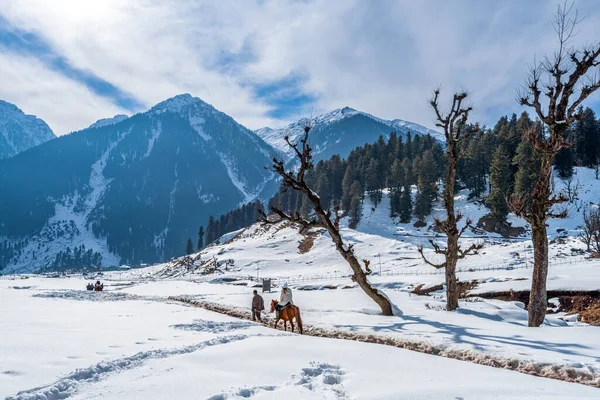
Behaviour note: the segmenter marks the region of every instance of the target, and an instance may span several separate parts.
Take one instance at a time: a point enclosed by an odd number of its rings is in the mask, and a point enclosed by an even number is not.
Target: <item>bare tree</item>
[[[583,213],[584,224],[578,228],[582,229],[578,236],[581,241],[586,244],[588,253],[590,251],[600,252],[600,210],[596,208],[593,209],[587,206]]]
[[[454,93],[451,109],[447,114],[441,113],[438,100],[440,92],[437,88],[430,103],[436,114],[436,126],[442,128],[446,139],[447,173],[443,197],[446,213],[446,220],[442,221],[435,218],[434,222],[437,228],[447,236],[447,244],[444,250],[432,240],[429,240],[436,254],[442,254],[446,260],[440,264],[436,264],[426,259],[422,245],[418,250],[426,263],[436,268],[445,268],[445,274],[447,297],[446,311],[452,311],[458,308],[459,290],[456,275],[456,266],[459,259],[464,259],[467,255],[476,253],[482,246],[481,244],[473,244],[464,251],[459,245],[459,239],[472,224],[468,218],[465,225],[459,231],[458,224],[463,217],[461,212],[455,212],[454,201],[454,188],[456,180],[456,173],[459,160],[465,153],[466,146],[460,146],[462,142],[478,131],[478,127],[468,127],[467,123],[472,107],[467,107],[462,104],[468,96],[468,92]]]
[[[391,316],[393,312],[391,303],[385,295],[372,287],[368,280],[371,271],[369,267],[370,260],[363,260],[364,270],[354,252],[353,245],[345,245],[340,233],[339,223],[341,216],[339,206],[335,206],[333,216],[330,209],[324,209],[319,196],[305,183],[305,173],[313,168],[312,155],[312,149],[308,143],[308,138],[311,127],[309,123],[304,127],[305,134],[299,143],[292,143],[287,135],[285,138],[286,142],[294,151],[296,156],[301,163],[297,172],[285,171],[284,162],[274,157],[272,170],[281,176],[283,186],[302,193],[306,196],[312,205],[317,218],[316,220],[307,220],[297,213],[290,214],[273,206],[270,210],[280,218],[300,225],[302,231],[316,227],[326,228],[338,251],[349,265],[353,272],[352,280],[356,282],[359,286],[381,309],[382,315]],[[273,223],[274,221],[270,219],[263,213],[262,223]]]
[[[539,175],[536,184],[530,193],[515,194],[510,200],[510,207],[516,214],[522,217],[531,225],[534,254],[534,265],[532,283],[528,308],[529,316],[528,326],[537,327],[543,323],[547,308],[547,299],[546,284],[548,269],[548,244],[546,222],[549,218],[566,216],[564,212],[552,212],[553,205],[568,201],[567,197],[553,195],[550,184],[553,160],[561,149],[569,147],[571,143],[565,138],[565,132],[572,123],[583,118],[582,102],[600,87],[598,72],[600,49],[600,41],[588,46],[576,48],[571,46],[571,42],[576,33],[576,27],[581,21],[573,5],[565,3],[558,6],[553,25],[558,37],[558,49],[551,57],[547,56],[541,61],[535,62],[530,68],[525,84],[520,90],[518,98],[520,104],[533,108],[546,129],[529,129],[523,136],[532,146],[538,154],[541,160]]]

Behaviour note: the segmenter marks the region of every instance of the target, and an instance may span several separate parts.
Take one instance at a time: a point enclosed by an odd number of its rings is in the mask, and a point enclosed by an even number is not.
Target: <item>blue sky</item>
[[[550,22],[557,3],[550,1],[490,1],[462,0],[447,2],[441,0],[368,2],[359,0],[222,1],[93,0],[3,0],[0,6],[0,97],[45,120],[58,135],[85,127],[96,120],[120,113],[131,114],[148,108],[166,98],[186,92],[203,99],[250,128],[277,127],[309,114],[349,106],[388,119],[399,118],[433,127],[433,116],[426,102],[433,88],[440,85],[449,98],[453,90],[464,88],[471,92],[477,120],[490,126],[502,115],[523,110],[515,101],[515,89],[522,82],[530,61],[554,50],[555,38]],[[600,3],[593,0],[577,0],[576,6],[585,18],[575,42],[590,43],[600,38]],[[600,112],[600,100],[597,94],[586,103]]]

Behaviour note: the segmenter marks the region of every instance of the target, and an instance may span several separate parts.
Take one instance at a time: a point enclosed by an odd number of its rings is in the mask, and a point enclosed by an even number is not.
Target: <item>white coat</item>
[[[293,305],[294,304],[292,298],[292,293],[291,289],[287,288],[289,289],[282,289],[280,299],[280,305],[283,306],[287,305],[288,303]]]

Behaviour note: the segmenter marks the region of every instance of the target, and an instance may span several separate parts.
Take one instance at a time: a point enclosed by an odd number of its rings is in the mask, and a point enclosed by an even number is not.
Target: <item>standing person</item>
[[[264,305],[264,301],[262,297],[258,294],[257,290],[254,290],[253,293],[254,294],[252,300],[252,317],[253,321],[257,321],[255,320],[261,321],[261,312],[265,309]]]

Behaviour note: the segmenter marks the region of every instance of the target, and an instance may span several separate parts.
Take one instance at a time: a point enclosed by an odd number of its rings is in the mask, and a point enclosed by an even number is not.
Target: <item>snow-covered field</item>
[[[167,397],[182,399],[226,399],[245,398],[268,399],[341,399],[592,399],[598,397],[598,388],[562,382],[386,346],[287,334],[254,324],[198,309],[168,302],[159,297],[167,293],[202,292],[206,286],[183,281],[168,281],[128,286],[109,281],[103,294],[83,291],[84,279],[32,278],[0,281],[0,397],[12,399],[163,399]],[[231,297],[226,291],[240,290],[239,299],[248,300],[248,290],[228,285],[211,285],[222,291],[223,298]],[[349,295],[340,301],[358,307],[356,291],[348,290]],[[306,298],[297,290],[298,303]]]
[[[198,398],[223,399],[246,398],[315,398],[466,399],[599,398],[598,389],[381,345],[287,334],[256,324],[167,300],[168,296],[179,296],[247,311],[258,279],[273,278],[274,292],[264,294],[265,302],[277,297],[278,285],[288,280],[294,292],[295,303],[301,307],[304,325],[325,331],[373,335],[437,349],[435,353],[461,355],[480,364],[493,360],[522,365],[521,370],[573,380],[572,374],[586,377],[585,381],[600,386],[600,328],[577,322],[577,315],[549,314],[542,328],[528,328],[523,303],[477,298],[483,293],[529,289],[533,256],[528,233],[508,241],[495,234],[470,232],[464,242],[483,239],[485,246],[481,253],[458,262],[459,280],[477,282],[469,299],[461,300],[459,311],[444,312],[445,296],[443,289],[421,297],[410,293],[417,286],[431,287],[445,282],[442,273],[424,264],[417,251],[419,245],[427,247],[429,239],[443,241],[429,226],[422,228],[390,221],[387,195],[374,211],[367,201],[358,230],[343,229],[343,238],[354,245],[358,257],[371,259],[371,280],[402,312],[392,317],[381,317],[375,304],[350,281],[350,269],[335,250],[328,235],[321,232],[308,240],[289,225],[254,226],[223,236],[220,245],[212,246],[195,255],[191,267],[168,263],[135,270],[105,273],[106,292],[87,293],[84,278],[0,277],[0,398],[30,399],[95,398],[109,399]],[[550,221],[550,268],[547,288],[551,290],[600,290],[600,260],[586,259],[582,253],[584,245],[575,238],[582,216],[576,209],[567,220]],[[600,185],[596,185],[590,170],[578,169],[576,179],[582,179],[578,197],[569,207],[581,210],[600,198]],[[484,205],[465,201],[465,193],[457,195],[457,207],[475,221],[488,212]],[[203,275],[203,267],[219,265],[217,274]],[[524,226],[523,221],[510,217],[514,226]],[[567,183],[558,181],[558,191]]]

